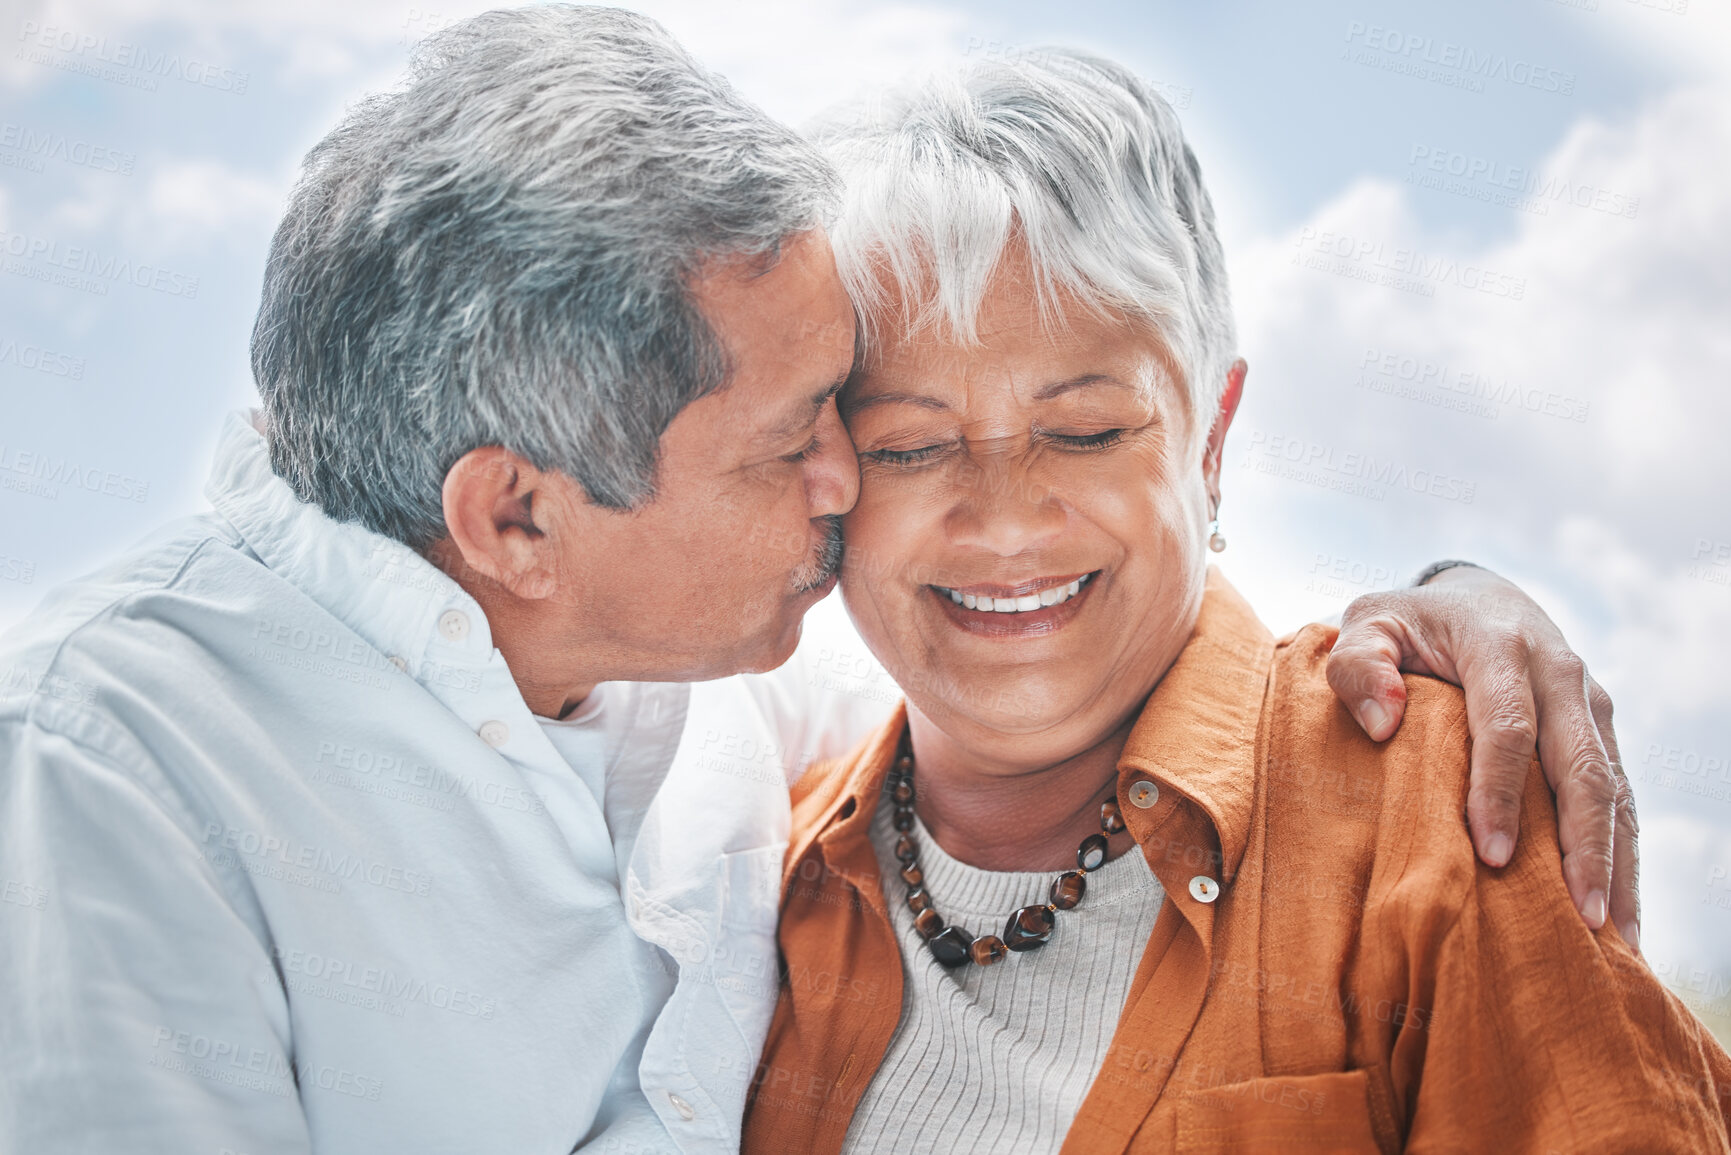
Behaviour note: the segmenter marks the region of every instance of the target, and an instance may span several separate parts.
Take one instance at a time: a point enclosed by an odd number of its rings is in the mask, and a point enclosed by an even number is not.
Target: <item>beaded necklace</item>
[[[1054,929],[1056,912],[1077,907],[1086,892],[1086,875],[1100,869],[1107,861],[1108,837],[1126,829],[1116,801],[1108,798],[1101,806],[1101,832],[1084,837],[1077,850],[1077,870],[1062,873],[1052,882],[1048,903],[1025,906],[1011,913],[1001,935],[988,934],[976,938],[961,927],[947,926],[933,906],[926,890],[913,833],[915,793],[913,783],[913,755],[903,752],[891,772],[889,783],[893,808],[893,824],[899,835],[893,852],[901,866],[900,875],[907,888],[906,903],[915,913],[915,927],[938,962],[949,968],[971,963],[981,966],[994,965],[1010,952],[1026,952],[1045,945]]]

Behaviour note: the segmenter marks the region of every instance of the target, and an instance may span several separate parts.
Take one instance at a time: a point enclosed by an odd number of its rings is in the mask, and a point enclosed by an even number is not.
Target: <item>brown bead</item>
[[[944,922],[935,909],[928,907],[916,916],[914,925],[917,932],[924,938],[928,940],[932,939],[944,929]]]
[[[1085,875],[1077,871],[1063,873],[1053,881],[1050,892],[1051,905],[1061,910],[1071,909],[1078,905],[1086,891]]]
[[[895,845],[894,852],[897,859],[905,865],[912,864],[917,857],[917,848],[909,835],[904,833],[899,836]]]
[[[1055,925],[1054,910],[1048,905],[1037,904],[1022,907],[1011,915],[1002,936],[1008,950],[1018,952],[1034,949],[1045,944]]]
[[[897,831],[904,832],[911,830],[913,825],[914,813],[911,807],[897,807],[893,814],[893,826]]]
[[[1085,872],[1097,870],[1107,861],[1108,845],[1106,837],[1101,834],[1093,834],[1083,840],[1078,849],[1077,860],[1079,869]]]
[[[970,957],[977,966],[988,966],[997,963],[1007,955],[1007,948],[1002,939],[995,935],[988,935],[974,940],[970,947]]]
[[[1116,801],[1109,798],[1101,804],[1101,828],[1108,835],[1120,833],[1127,828]]]
[[[906,899],[908,907],[917,914],[931,908],[931,901],[929,895],[925,890],[918,888],[910,888]]]
[[[904,778],[909,776],[913,769],[913,760],[910,754],[902,754],[897,760],[894,770],[897,775]]]
[[[891,791],[892,799],[898,804],[906,805],[911,804],[914,798],[914,790],[911,782],[903,778],[895,784]]]
[[[970,961],[971,939],[967,932],[957,927],[949,927],[928,940],[928,947],[938,962],[947,967],[958,966]]]
[[[923,873],[917,864],[911,863],[902,868],[900,875],[904,882],[911,887],[919,887],[923,885]]]

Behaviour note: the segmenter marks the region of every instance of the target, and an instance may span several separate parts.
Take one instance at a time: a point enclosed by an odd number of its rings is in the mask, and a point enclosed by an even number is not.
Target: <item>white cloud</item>
[[[1448,192],[1373,180],[1347,188],[1295,232],[1240,249],[1234,271],[1244,343],[1252,364],[1251,389],[1227,461],[1267,460],[1267,439],[1282,435],[1314,459],[1309,482],[1229,464],[1226,488],[1234,577],[1283,625],[1337,607],[1362,587],[1296,595],[1312,557],[1342,555],[1407,571],[1440,554],[1495,561],[1538,593],[1616,699],[1625,759],[1633,768],[1653,742],[1731,751],[1731,389],[1731,98],[1723,81],[1710,80],[1672,91],[1621,123],[1578,122],[1541,163],[1509,238],[1482,246],[1425,231],[1413,210],[1415,196],[1494,195],[1484,180]],[[1667,957],[1731,970],[1731,916],[1700,904],[1705,865],[1731,835],[1731,803],[1704,799],[1672,784],[1636,781],[1645,816],[1646,945]],[[1341,465],[1351,452],[1474,482],[1471,504],[1386,485],[1380,499],[1327,486],[1357,477]],[[1472,383],[1540,399],[1539,410],[1454,389],[1464,372]],[[1470,287],[1487,270],[1519,286],[1520,300]],[[1376,373],[1385,352],[1396,354],[1392,373]],[[1247,453],[1258,431],[1265,447]]]
[[[798,121],[861,86],[910,69],[956,59],[963,16],[943,6],[906,3],[849,3],[844,0],[650,0],[628,5],[661,20],[695,54],[723,72],[774,114]],[[55,28],[118,42],[130,36],[239,57],[242,44],[263,44],[286,55],[288,76],[343,76],[366,70],[384,54],[400,65],[409,47],[445,24],[502,5],[486,0],[437,0],[408,5],[394,0],[296,0],[292,3],[238,4],[228,0],[24,0],[14,27]],[[0,75],[15,84],[41,83],[51,70],[8,58]]]
[[[104,174],[91,174],[80,181],[77,192],[54,205],[49,218],[54,224],[86,233],[103,232],[133,246],[156,250],[165,244],[192,251],[229,238],[238,233],[250,239],[270,230],[281,213],[288,187],[245,172],[212,157],[166,159],[141,172],[142,191],[115,181]]]

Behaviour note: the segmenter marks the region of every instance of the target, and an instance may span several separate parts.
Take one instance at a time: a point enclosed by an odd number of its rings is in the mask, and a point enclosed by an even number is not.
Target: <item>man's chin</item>
[[[797,648],[801,637],[803,612],[801,618],[794,621],[791,626],[783,629],[774,641],[768,643],[742,665],[739,673],[764,673],[779,668],[791,658]]]

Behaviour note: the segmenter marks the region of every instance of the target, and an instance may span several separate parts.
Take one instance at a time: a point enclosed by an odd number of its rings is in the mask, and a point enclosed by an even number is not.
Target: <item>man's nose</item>
[[[816,428],[817,450],[808,460],[805,473],[808,501],[812,517],[846,514],[858,500],[860,479],[858,461],[851,439],[832,397],[820,413]]]

